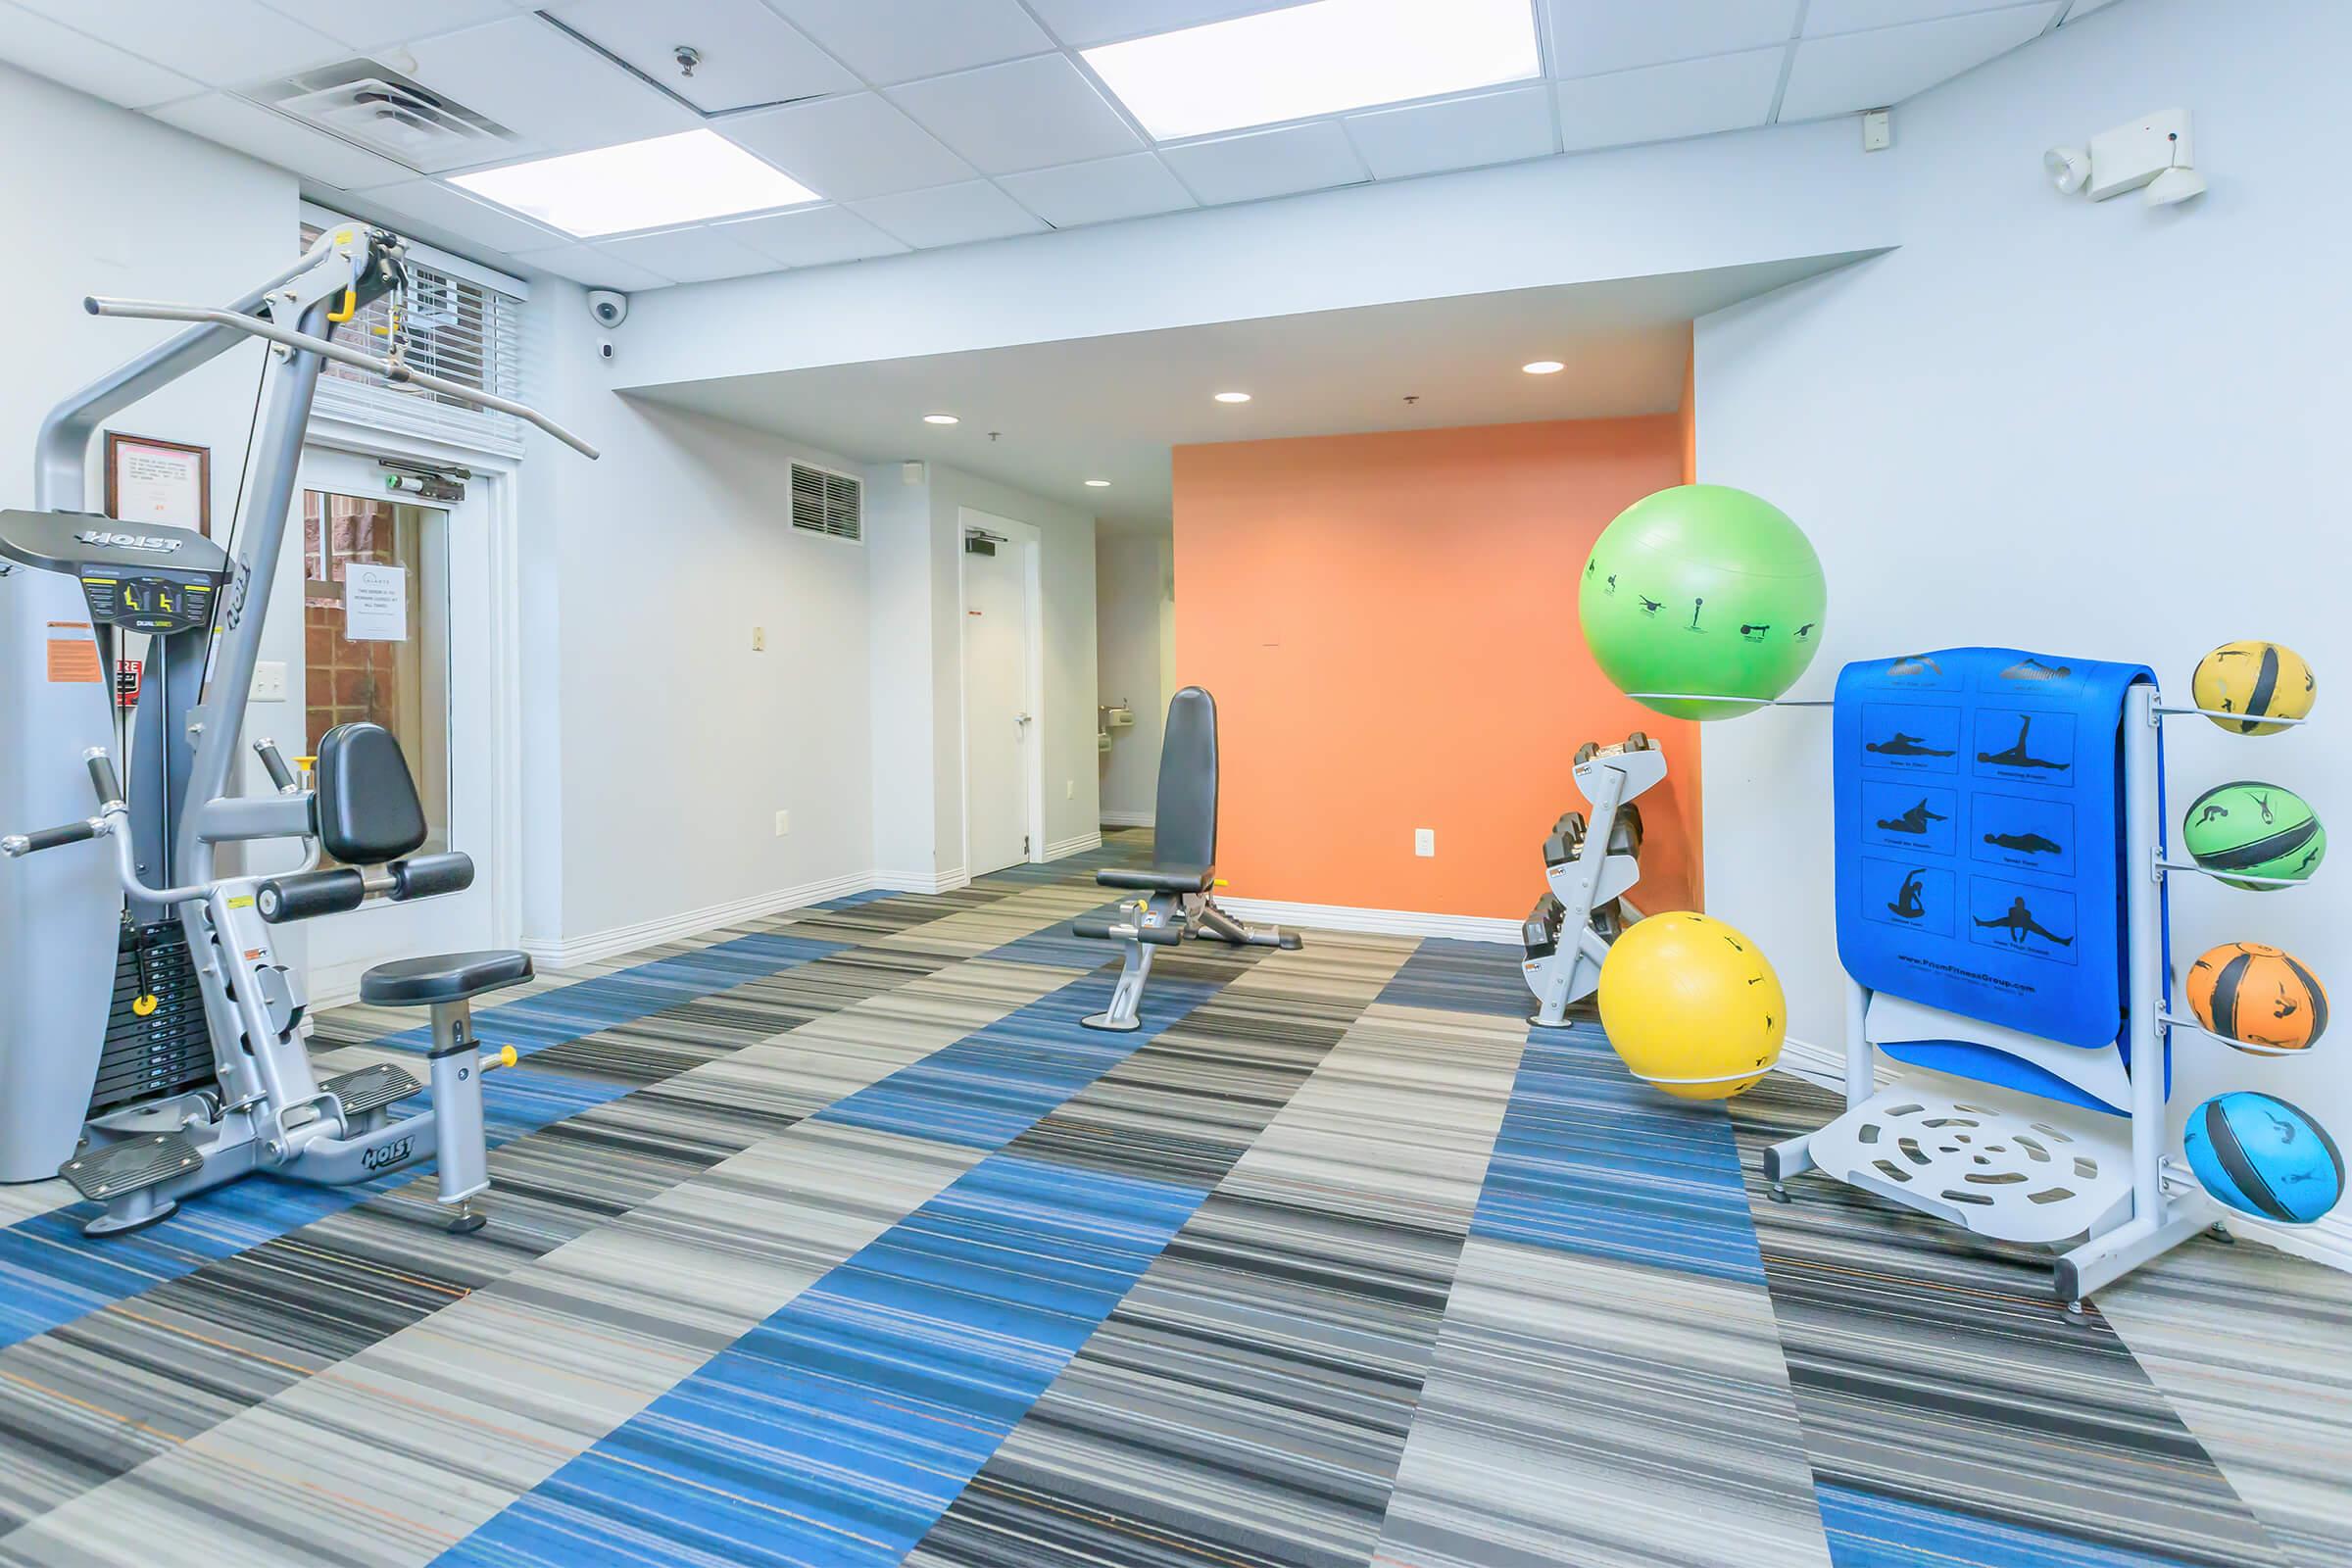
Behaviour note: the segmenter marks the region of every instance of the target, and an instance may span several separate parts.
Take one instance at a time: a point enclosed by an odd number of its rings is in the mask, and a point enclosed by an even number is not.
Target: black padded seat
[[[1209,866],[1156,864],[1148,868],[1119,867],[1099,870],[1096,878],[1099,885],[1112,888],[1182,893],[1208,892],[1214,883],[1214,868]]]
[[[519,951],[498,950],[429,956],[376,965],[362,975],[361,999],[364,1004],[385,1006],[416,1006],[462,1001],[530,979],[534,973],[531,957]]]

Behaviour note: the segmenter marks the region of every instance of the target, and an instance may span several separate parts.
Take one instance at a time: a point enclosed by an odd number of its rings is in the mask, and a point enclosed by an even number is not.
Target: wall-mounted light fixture
[[[2051,147],[2043,156],[2043,168],[2057,190],[2067,195],[2084,191],[2096,202],[2136,189],[2143,190],[2143,202],[2150,207],[2176,205],[2205,192],[2206,178],[2195,170],[2190,118],[2187,110],[2171,110],[2149,115],[2092,137],[2087,145]]]

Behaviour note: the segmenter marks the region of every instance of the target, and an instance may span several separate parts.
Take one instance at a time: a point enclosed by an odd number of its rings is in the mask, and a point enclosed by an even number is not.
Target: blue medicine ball
[[[2344,1192],[2344,1161],[2334,1142],[2319,1123],[2290,1102],[2257,1092],[2230,1092],[2207,1100],[2192,1111],[2183,1134],[2187,1159],[2199,1181],[2216,1200],[2240,1212],[2278,1222],[2301,1224],[2315,1222],[2332,1209]]]

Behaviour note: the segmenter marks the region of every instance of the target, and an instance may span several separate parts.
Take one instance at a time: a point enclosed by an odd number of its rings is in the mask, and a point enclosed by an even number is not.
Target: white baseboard
[[[516,944],[537,962],[555,968],[569,967],[674,941],[745,921],[872,889],[877,883],[872,873],[858,872],[695,909],[664,917],[564,940],[526,939]]]
[[[866,883],[868,890],[934,895],[956,890],[969,884],[970,879],[964,867],[958,866],[942,871],[882,870],[874,872]]]
[[[1521,922],[1515,919],[1235,898],[1218,900],[1221,906],[1239,918],[1338,931],[1442,938],[1517,945],[1521,942]]]
[[[2328,1217],[2309,1226],[2282,1226],[2232,1213],[2226,1217],[2227,1228],[2233,1237],[2263,1245],[2338,1269],[2352,1271],[2352,1203],[2346,1203]],[[1845,1053],[1842,1047],[1833,1048],[1789,1037],[1785,1042],[1779,1067],[1842,1096],[1844,1089]],[[1882,1057],[1876,1077],[1881,1086],[1890,1081],[1893,1075]]]
[[[1044,859],[1051,861],[1099,849],[1103,845],[1100,830],[1074,835],[1065,839],[1049,843],[1046,849]]]
[[[1102,808],[1098,813],[1102,825],[1105,827],[1150,827],[1154,825],[1155,813],[1152,810],[1117,810]]]

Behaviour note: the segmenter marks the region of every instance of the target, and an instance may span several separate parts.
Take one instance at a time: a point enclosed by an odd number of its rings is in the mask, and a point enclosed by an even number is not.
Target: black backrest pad
[[[1199,686],[1187,686],[1172,698],[1166,719],[1155,808],[1154,860],[1160,865],[1214,866],[1216,851],[1218,780],[1216,714],[1213,697]]]
[[[368,721],[336,725],[319,743],[317,760],[317,811],[320,840],[328,855],[349,864],[369,865],[394,860],[416,850],[427,837],[427,827],[415,786],[396,739],[385,727]]]

